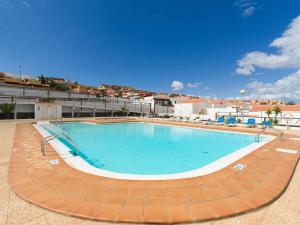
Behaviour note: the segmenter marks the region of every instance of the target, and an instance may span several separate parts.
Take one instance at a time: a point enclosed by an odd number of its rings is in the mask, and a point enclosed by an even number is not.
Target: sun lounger
[[[273,127],[273,122],[271,121],[265,121],[262,123],[263,127]]]
[[[214,121],[210,119],[209,119],[205,121],[204,124],[209,125],[213,125],[214,123]]]
[[[251,118],[249,118],[246,123],[243,124],[246,125],[248,127],[256,127],[256,123],[255,119]]]
[[[231,117],[227,120],[226,125],[229,126],[236,126],[237,125],[237,121],[235,117]]]
[[[219,117],[217,121],[214,121],[218,124],[224,124],[225,120],[224,117]]]

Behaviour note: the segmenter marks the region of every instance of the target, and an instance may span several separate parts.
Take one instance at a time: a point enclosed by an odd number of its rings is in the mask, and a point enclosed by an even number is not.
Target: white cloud
[[[249,7],[244,9],[241,14],[243,17],[247,17],[251,16],[254,12],[255,10],[255,6],[251,6]]]
[[[171,89],[172,87],[173,91],[177,91],[183,89],[184,87],[183,83],[179,81],[175,80],[171,83]]]
[[[234,2],[234,6],[238,7],[240,11],[241,15],[241,16],[245,17],[249,17],[250,16],[254,13],[256,9],[257,3],[251,0],[237,0]]]
[[[30,3],[26,1],[22,1],[21,3],[23,3],[21,4],[28,8],[31,8],[31,4]]]
[[[247,86],[249,93],[250,94],[246,97],[252,99],[287,99],[300,100],[300,70],[298,70],[298,71],[282,78],[273,83],[267,83],[255,81],[248,83]]]
[[[187,82],[187,87],[191,88],[195,88],[199,87],[202,83],[201,82],[197,82],[193,83],[189,82],[188,84]]]
[[[268,54],[264,52],[256,51],[251,52],[246,54],[243,58],[237,61],[238,66],[235,72],[242,75],[249,75],[255,72],[257,67],[270,69],[285,68],[293,68],[300,69],[300,15],[292,21],[288,27],[284,32],[281,37],[274,40],[268,47],[273,47],[278,48],[277,54]]]

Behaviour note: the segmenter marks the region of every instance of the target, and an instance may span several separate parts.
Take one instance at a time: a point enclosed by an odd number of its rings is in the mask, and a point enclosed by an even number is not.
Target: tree
[[[48,83],[48,79],[45,77],[44,76],[42,73],[40,77],[39,76],[39,81],[43,84],[47,84]]]
[[[70,90],[70,86],[69,88],[68,84],[64,83],[59,84],[57,83],[52,80],[50,80],[49,83],[50,88],[54,90],[63,91],[64,91]]]
[[[64,91],[70,90],[69,86],[67,85],[69,84],[63,83],[62,84],[58,84],[55,89],[55,90]]]
[[[277,118],[278,114],[282,112],[282,111],[279,106],[275,106],[277,107],[274,107],[272,111],[274,112],[275,116],[274,120],[273,121],[274,125],[278,125],[279,122]]]
[[[121,110],[116,111],[116,114],[120,116],[128,116],[129,114],[129,110],[127,108],[123,107],[122,106]]]
[[[129,110],[127,108],[123,107],[121,109],[121,113],[122,111],[124,115],[125,114],[127,117],[129,114]]]
[[[270,120],[270,115],[272,114],[272,110],[270,109],[269,108],[266,112],[267,115],[269,120]]]
[[[199,112],[199,115],[202,115],[202,119],[204,119],[204,115],[207,115],[207,109],[205,108],[201,108]]]
[[[54,89],[58,86],[57,83],[56,83],[52,80],[50,80],[49,83],[50,89]]]
[[[3,112],[6,119],[9,119],[10,115],[10,113],[14,111],[15,109],[15,105],[16,107],[15,103],[5,103],[1,105],[0,106],[0,110]]]

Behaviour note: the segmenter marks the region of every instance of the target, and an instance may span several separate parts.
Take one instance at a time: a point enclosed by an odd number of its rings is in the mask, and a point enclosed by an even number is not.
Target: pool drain
[[[52,165],[58,165],[59,164],[59,160],[58,159],[55,159],[47,161]]]
[[[234,168],[234,169],[238,170],[242,170],[247,167],[246,166],[246,165],[241,163],[239,163],[235,165]]]

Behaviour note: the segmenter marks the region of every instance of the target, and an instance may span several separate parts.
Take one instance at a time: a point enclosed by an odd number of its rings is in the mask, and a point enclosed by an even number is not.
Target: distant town
[[[126,98],[134,96],[144,97],[152,95],[156,93],[152,92],[146,91],[127,86],[117,85],[100,84],[98,87],[94,86],[89,86],[81,84],[75,81],[65,80],[67,79],[59,77],[47,76],[42,74],[39,76],[33,77],[35,76],[18,76],[11,73],[0,72],[0,82],[8,84],[19,85],[29,87],[42,88],[55,90],[60,91],[70,91],[83,94],[87,94],[100,96],[121,97]]]
[[[145,97],[158,95],[165,98],[169,97],[174,98],[178,101],[190,99],[202,99],[201,97],[197,96],[188,95],[171,93],[155,93],[157,92],[143,90],[123,85],[109,84],[101,84],[98,86],[94,86],[84,85],[79,83],[75,81],[66,80],[65,78],[52,76],[47,76],[42,74],[38,76],[28,76],[16,75],[12,73],[0,72],[0,83],[15,85],[27,87],[40,88],[55,90],[60,91],[71,91],[76,93],[99,96],[119,97],[124,98],[136,98],[141,99]],[[295,103],[291,101],[287,102],[280,100],[250,100],[250,103],[254,105],[295,105]],[[241,103],[241,100],[224,100],[224,103],[237,103]]]
[[[81,117],[113,116],[128,115],[138,116],[143,115],[151,115],[161,117],[172,117],[182,119],[193,120],[197,119],[206,120],[215,120],[220,117],[227,117],[234,116],[243,120],[249,117],[254,118],[261,122],[269,119],[279,120],[282,125],[286,123],[284,119],[287,115],[293,118],[289,125],[300,126],[300,105],[291,101],[275,100],[249,99],[228,99],[206,98],[199,96],[195,96],[171,93],[157,93],[152,91],[144,90],[122,85],[110,84],[99,84],[99,86],[89,86],[81,84],[76,81],[71,81],[61,77],[42,75],[36,76],[22,75],[18,75],[2,72],[0,74],[0,102],[16,106],[7,111],[11,111],[5,116],[5,112],[0,113],[0,118],[12,118],[17,119],[22,118],[49,119]],[[50,108],[49,103],[53,103]]]

